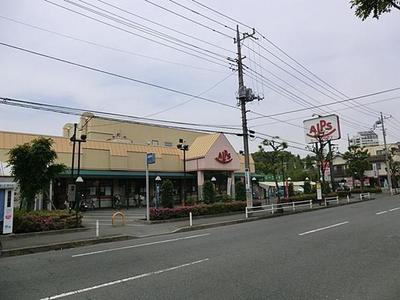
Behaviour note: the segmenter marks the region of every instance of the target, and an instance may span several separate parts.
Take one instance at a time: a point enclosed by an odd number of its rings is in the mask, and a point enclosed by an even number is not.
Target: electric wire
[[[227,73],[220,70],[210,69],[198,66],[190,65],[184,63],[176,62],[159,58],[138,53],[118,48],[102,44],[88,40],[79,38],[51,30],[24,22],[4,16],[0,15],[0,18],[9,21],[28,27],[44,32],[50,33],[51,34],[83,43],[97,47],[117,52],[139,57],[170,64],[188,68],[218,73]]]
[[[65,0],[63,1],[97,15],[134,29],[152,36],[162,40],[173,44],[188,50],[196,52],[206,56],[220,61],[225,62],[226,56],[215,52],[184,41],[161,32],[150,28],[131,20],[119,15],[113,13],[101,8],[97,6],[82,0],[79,1],[95,8],[93,9],[77,3],[73,1],[69,0]],[[95,9],[99,10],[103,12],[96,11]],[[225,60],[221,60],[222,57]],[[141,37],[141,35],[137,35]]]
[[[126,29],[112,24],[95,18],[80,12],[74,10],[59,4],[53,2],[49,0],[43,0],[46,2],[50,4],[82,16],[84,17],[119,30],[134,36],[136,36],[152,42],[163,46],[186,54],[211,63],[227,68],[227,65],[212,60],[184,50],[164,43],[141,35]]]
[[[134,13],[131,11],[121,8],[120,6],[114,5],[110,3],[103,0],[97,0],[97,1],[121,11],[131,15],[148,22],[158,26],[169,30],[184,36],[201,42],[217,48],[234,54],[235,52],[231,50],[221,46],[214,43],[209,42],[203,39],[201,39],[197,37],[186,33],[171,27],[142,16]]]
[[[157,4],[153,2],[148,0],[143,0],[146,2],[152,5],[161,9],[177,16],[191,22],[196,24],[202,27],[210,30],[221,35],[226,37],[230,39],[232,39],[232,37],[218,30],[191,19],[185,16],[174,11]]]

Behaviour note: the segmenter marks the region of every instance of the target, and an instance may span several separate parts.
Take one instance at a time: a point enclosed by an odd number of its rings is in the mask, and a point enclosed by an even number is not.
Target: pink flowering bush
[[[75,212],[70,212],[66,210],[44,211],[33,211],[29,212],[16,210],[14,213],[13,226],[13,233],[22,233],[44,231],[64,229],[72,228],[76,227],[76,217]],[[82,215],[78,213],[78,226],[81,226]]]

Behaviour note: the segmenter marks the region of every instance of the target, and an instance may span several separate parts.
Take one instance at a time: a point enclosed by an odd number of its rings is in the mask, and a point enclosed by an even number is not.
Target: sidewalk
[[[277,217],[289,214],[326,208],[327,207],[314,204],[312,209],[306,208],[296,208],[295,212],[289,208],[285,208],[285,213],[273,214],[269,212],[259,212],[253,213],[247,220],[244,212],[234,214],[202,217],[197,217],[193,218],[193,227],[189,227],[189,217],[185,220],[176,220],[160,223],[149,223],[144,220],[143,210],[138,211],[133,209],[124,212],[126,215],[126,223],[124,226],[120,225],[112,226],[111,222],[112,210],[94,211],[85,213],[82,222],[84,228],[67,230],[54,232],[44,232],[25,234],[18,234],[6,236],[0,236],[0,248],[2,256],[18,255],[45,251],[56,250],[86,245],[130,239],[147,237],[186,231],[234,224],[272,217]],[[99,236],[96,238],[96,220],[99,220]],[[340,200],[339,205],[346,205],[348,201],[346,198]],[[355,203],[360,202],[358,197],[353,197],[350,203]],[[331,203],[327,208],[337,206],[337,203]],[[121,224],[121,219],[116,220],[115,224]]]

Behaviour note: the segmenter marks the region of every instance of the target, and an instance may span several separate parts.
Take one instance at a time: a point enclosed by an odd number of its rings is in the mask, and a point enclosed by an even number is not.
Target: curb
[[[0,241],[3,240],[15,239],[29,237],[35,236],[50,235],[60,234],[67,233],[80,232],[89,230],[91,228],[85,227],[81,227],[79,228],[63,229],[59,230],[41,231],[37,232],[23,233],[13,233],[8,235],[0,236]]]
[[[377,198],[370,198],[372,199],[355,201],[348,203],[342,203],[337,205],[319,206],[315,208],[295,211],[291,211],[280,213],[270,214],[257,217],[250,217],[247,219],[240,219],[228,221],[219,222],[206,224],[195,225],[191,227],[188,226],[179,228],[173,231],[172,233],[176,233],[192,231],[225,226],[237,224],[242,223],[250,222],[267,219],[281,217],[291,215],[316,211],[323,209],[327,209],[332,208],[349,205],[375,200]]]
[[[133,236],[125,235],[117,235],[115,236],[107,237],[90,239],[78,240],[66,242],[45,245],[31,246],[33,247],[18,248],[3,250],[2,249],[0,257],[5,257],[23,255],[49,251],[55,250],[59,250],[84,246],[110,242],[129,240],[134,238]]]

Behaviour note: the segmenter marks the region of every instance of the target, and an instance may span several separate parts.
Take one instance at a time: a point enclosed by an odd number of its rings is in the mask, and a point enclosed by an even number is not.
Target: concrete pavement
[[[30,234],[16,235],[9,237],[0,237],[0,242],[2,246],[2,256],[18,255],[52,250],[56,250],[119,240],[147,237],[197,229],[207,228],[257,220],[259,218],[279,216],[283,214],[276,214],[273,216],[268,212],[259,212],[253,213],[249,219],[246,219],[244,213],[237,213],[225,215],[218,215],[206,217],[195,217],[193,220],[193,227],[189,227],[189,219],[177,220],[172,220],[162,223],[148,223],[143,221],[145,214],[145,209],[135,209],[123,210],[126,217],[126,226],[112,226],[111,217],[115,211],[111,210],[98,210],[85,212],[82,223],[86,230],[81,230],[77,231],[71,230],[60,234],[49,232]],[[296,206],[296,212],[308,210],[308,206],[300,208]],[[96,221],[99,221],[99,236],[96,236]],[[290,206],[285,209],[285,214],[293,212]],[[341,199],[340,204],[346,204],[348,199]],[[313,209],[318,209],[325,208],[318,205],[314,205]],[[121,220],[117,218],[115,224],[120,224]],[[350,200],[357,201],[359,197],[355,197]],[[330,207],[334,207],[336,202],[330,204]]]
[[[288,299],[400,299],[400,198],[396,196],[351,205],[247,223],[164,236],[153,237],[30,255],[0,259],[0,269],[3,273],[0,279],[0,299],[43,299],[50,297],[73,299]]]

